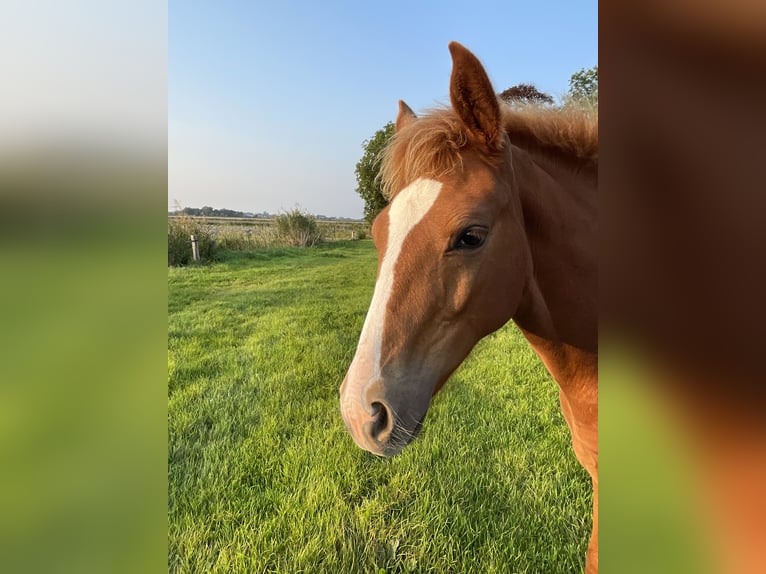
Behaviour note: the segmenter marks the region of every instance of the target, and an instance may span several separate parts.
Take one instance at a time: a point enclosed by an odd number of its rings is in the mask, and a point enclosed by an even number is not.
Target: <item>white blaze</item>
[[[388,233],[385,253],[383,257],[371,304],[365,320],[356,353],[348,372],[348,381],[354,387],[353,381],[360,382],[359,378],[365,378],[363,385],[371,378],[379,377],[381,368],[380,362],[382,341],[385,327],[386,308],[392,291],[395,270],[402,246],[409,233],[428,212],[436,200],[442,187],[440,182],[427,179],[418,179],[397,194],[390,205],[388,216]],[[354,400],[362,397],[348,397]]]

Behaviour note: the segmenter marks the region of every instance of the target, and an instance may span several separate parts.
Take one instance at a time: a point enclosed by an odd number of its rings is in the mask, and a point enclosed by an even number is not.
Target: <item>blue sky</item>
[[[452,39],[463,43],[483,61],[497,92],[523,81],[555,96],[564,95],[572,72],[597,64],[597,2],[535,1],[475,2],[368,2],[222,1],[170,0],[168,9],[169,31],[168,86],[169,206],[213,207],[272,213],[298,205],[316,214],[361,218],[363,203],[355,191],[354,166],[363,153],[362,143],[396,115],[398,99],[403,99],[417,112],[447,101],[451,62],[447,46]]]

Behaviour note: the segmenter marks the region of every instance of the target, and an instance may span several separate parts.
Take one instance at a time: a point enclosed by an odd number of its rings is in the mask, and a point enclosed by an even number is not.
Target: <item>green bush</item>
[[[186,265],[193,261],[191,235],[195,235],[197,238],[201,261],[209,261],[214,259],[216,251],[216,245],[213,234],[209,226],[188,216],[168,218],[168,266],[179,266]]]
[[[280,241],[288,245],[305,247],[316,245],[321,239],[321,234],[318,228],[316,219],[311,215],[297,207],[289,211],[279,215],[275,218],[275,222],[277,229],[277,234]]]

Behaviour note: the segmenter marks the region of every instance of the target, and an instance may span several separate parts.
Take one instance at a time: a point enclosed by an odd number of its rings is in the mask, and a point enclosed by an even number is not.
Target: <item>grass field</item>
[[[338,388],[353,355],[375,281],[376,252],[370,241],[346,241],[309,249],[289,248],[230,253],[216,264],[169,269],[168,400],[169,432],[168,473],[168,569],[173,572],[409,572],[546,573],[582,571],[590,524],[590,481],[571,453],[568,431],[559,410],[556,386],[512,324],[483,340],[434,400],[420,437],[397,457],[382,460],[355,447],[339,414]]]

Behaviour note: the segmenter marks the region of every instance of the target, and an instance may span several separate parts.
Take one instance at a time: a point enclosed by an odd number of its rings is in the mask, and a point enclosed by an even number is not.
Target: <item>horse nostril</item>
[[[380,444],[384,444],[389,441],[393,428],[393,417],[388,406],[381,402],[377,401],[371,404],[373,420],[369,430],[371,438]]]

